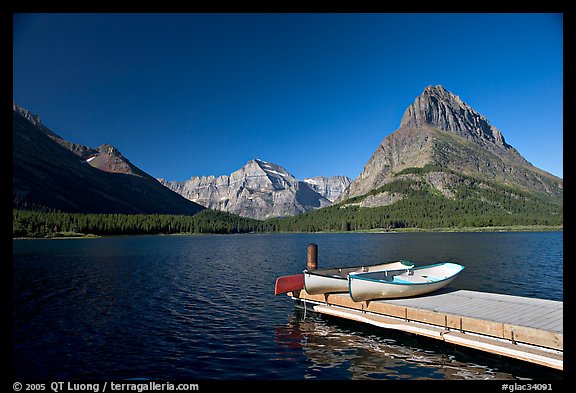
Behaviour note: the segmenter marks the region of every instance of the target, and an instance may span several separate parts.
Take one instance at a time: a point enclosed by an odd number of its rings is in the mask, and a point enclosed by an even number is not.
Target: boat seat
[[[418,283],[426,283],[430,281],[421,276],[417,276],[411,275],[413,276],[406,275],[402,274],[404,275],[399,275],[395,276],[393,281],[399,283],[403,284],[403,283],[407,284]]]

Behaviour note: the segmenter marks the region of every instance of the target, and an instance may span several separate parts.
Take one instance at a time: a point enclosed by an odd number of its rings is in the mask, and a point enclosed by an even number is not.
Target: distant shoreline
[[[563,232],[563,226],[551,226],[536,225],[532,226],[506,226],[484,227],[441,228],[434,228],[430,229],[418,228],[398,228],[391,230],[379,228],[368,230],[341,231],[293,232],[276,231],[274,232],[249,232],[241,234],[307,234],[335,234],[358,233],[387,233],[391,234],[400,233],[457,233],[482,232]],[[134,234],[102,235],[75,233],[63,234],[54,236],[40,237],[13,237],[13,240],[35,240],[33,239],[52,240],[81,239],[94,239],[108,237],[126,237],[149,236],[186,236],[209,235],[238,235],[238,233],[181,233],[165,234],[161,233],[155,234]]]
[[[375,229],[374,230],[358,231],[359,232],[395,232],[399,233],[426,232],[530,232],[553,231],[563,231],[563,226],[554,226],[535,225],[531,226],[504,226],[482,227],[472,227],[450,228],[434,228],[430,229],[414,228],[399,228],[389,231],[383,230],[379,231]]]

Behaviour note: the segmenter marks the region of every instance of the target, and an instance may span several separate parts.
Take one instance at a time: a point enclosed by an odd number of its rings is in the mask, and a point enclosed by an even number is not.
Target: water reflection
[[[298,352],[303,353],[308,361],[304,379],[437,379],[460,380],[511,380],[520,379],[517,375],[482,364],[476,364],[460,350],[443,343],[435,342],[397,332],[386,331],[335,318],[295,309],[286,325],[276,327],[276,343],[284,352],[282,356],[292,353],[295,360]],[[502,363],[497,358],[492,364]],[[483,357],[476,357],[477,361]]]
[[[276,277],[302,271],[305,266],[307,243],[319,244],[319,266],[330,267],[406,259],[422,264],[438,261],[463,262],[467,270],[450,286],[456,288],[562,300],[562,233],[456,234],[359,234],[281,234],[206,236],[162,236],[59,240],[13,240],[12,282],[13,374],[16,379],[120,379],[138,376],[162,379],[354,379],[468,379],[559,378],[543,373],[535,374],[523,363],[515,368],[503,367],[504,361],[481,355],[471,355],[455,347],[345,321],[294,310],[294,303],[285,296],[277,297],[271,294]],[[547,266],[547,282],[532,279],[542,265]]]

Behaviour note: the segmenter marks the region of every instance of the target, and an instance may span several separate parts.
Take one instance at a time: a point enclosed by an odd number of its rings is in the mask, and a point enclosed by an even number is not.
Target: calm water
[[[343,266],[406,259],[421,264],[450,261],[465,265],[466,269],[450,286],[457,288],[563,300],[563,235],[560,231],[539,233],[316,234],[228,235],[130,237],[68,240],[13,240],[13,375],[16,379],[92,379],[115,380],[133,378],[204,380],[209,379],[476,379],[542,379],[561,377],[545,369],[509,361],[423,339],[300,311],[286,295],[273,296],[275,277],[301,272],[305,268],[307,244],[319,244],[319,267]],[[541,265],[547,266],[547,281],[538,280]]]

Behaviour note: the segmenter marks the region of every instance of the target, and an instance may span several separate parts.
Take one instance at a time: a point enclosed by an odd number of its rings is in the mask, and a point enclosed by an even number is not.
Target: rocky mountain
[[[182,182],[159,179],[162,184],[188,199],[208,208],[214,209],[258,219],[264,219],[272,217],[291,216],[330,205],[332,200],[347,186],[351,179],[342,177],[334,178],[316,178],[299,181],[284,168],[276,164],[257,159],[250,161],[241,168],[231,174],[217,177],[211,176],[194,177]]]
[[[135,166],[116,149],[109,145],[103,145],[95,149],[66,141],[43,125],[39,117],[13,103],[13,205],[18,208],[51,209],[69,212],[100,213],[145,213],[184,214],[191,215],[205,209],[203,207],[186,199],[162,186],[158,181]]]
[[[428,86],[420,96],[406,109],[399,128],[383,140],[366,164],[362,172],[331,206],[300,215],[270,222],[277,231],[312,231],[393,230],[401,228],[446,228],[538,226],[563,227],[563,180],[533,166],[505,141],[503,134],[486,119],[455,95],[440,86]]]
[[[368,207],[384,206],[395,202],[403,198],[405,194],[386,191],[381,193],[375,192],[388,184],[398,181],[417,178],[439,193],[449,198],[455,196],[455,190],[463,181],[466,176],[526,192],[561,200],[563,193],[563,180],[535,167],[523,158],[513,147],[506,143],[503,134],[484,117],[456,96],[439,85],[426,87],[423,93],[406,109],[399,128],[383,140],[366,164],[361,174],[339,198],[336,202],[342,202],[351,198],[365,196],[362,203]],[[419,172],[413,168],[427,168]],[[490,187],[487,182],[484,187]]]

